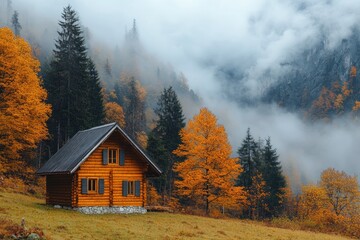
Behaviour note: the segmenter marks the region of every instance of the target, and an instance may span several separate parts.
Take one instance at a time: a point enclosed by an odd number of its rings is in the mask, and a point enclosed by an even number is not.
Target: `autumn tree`
[[[120,127],[124,128],[125,126],[125,119],[123,109],[120,105],[115,102],[109,102],[105,103],[105,120],[104,118],[105,123],[117,122],[118,123]]]
[[[77,14],[70,6],[66,6],[62,14],[62,21],[59,22],[61,29],[58,33],[58,38],[56,41],[53,59],[50,64],[50,68],[45,75],[45,85],[49,93],[49,102],[53,107],[54,113],[48,123],[49,129],[52,139],[51,144],[54,150],[58,149],[78,131],[98,125],[102,122],[103,112],[102,99],[100,91],[99,80],[95,67],[88,57],[84,39]]]
[[[357,73],[357,68],[355,66],[351,66],[350,73],[350,77],[356,77]]]
[[[35,148],[37,144],[48,136],[46,122],[49,117],[51,110],[50,105],[46,104],[47,92],[41,85],[41,81],[38,75],[40,63],[32,54],[31,46],[23,39],[14,35],[10,29],[6,28],[0,28],[0,173],[9,170],[8,165],[21,158],[21,153],[26,150]],[[13,167],[17,165],[13,164]]]
[[[329,112],[333,109],[333,105],[336,98],[336,94],[324,86],[321,90],[319,97],[313,102],[311,107],[309,111],[312,118],[315,119],[327,119],[329,116]]]
[[[263,178],[262,174],[258,171],[256,170],[251,178],[251,182],[252,182],[251,186],[249,186],[248,191],[249,195],[248,199],[249,215],[252,219],[258,219],[262,216],[264,216],[264,212],[269,210],[268,209],[268,203],[266,203],[266,198],[268,198],[270,194],[266,189],[266,183]]]
[[[299,210],[299,215],[301,219],[310,219],[318,221],[322,221],[321,220],[328,211],[329,207],[325,190],[321,187],[316,185],[306,185],[302,187],[302,194],[300,195]]]
[[[181,160],[178,156],[174,155],[173,151],[178,148],[181,141],[179,133],[181,129],[185,126],[184,119],[185,119],[183,114],[181,105],[174,90],[170,86],[168,89],[164,89],[159,98],[157,104],[155,111],[157,118],[155,128],[149,133],[147,150],[150,155],[159,165],[163,172],[162,178],[155,180],[155,182],[158,188],[163,195],[171,196],[174,182],[173,165]]]
[[[302,187],[302,194],[300,195],[299,208],[299,218],[308,221],[318,229],[319,226],[329,230],[334,231],[354,237],[360,238],[360,214],[359,210],[360,198],[359,185],[356,176],[351,176],[342,171],[339,171],[332,168],[328,168],[322,172],[319,184],[315,185],[310,185]]]
[[[340,215],[346,213],[350,213],[353,209],[357,207],[360,202],[360,198],[359,185],[356,176],[351,176],[342,171],[338,171],[332,168],[328,168],[322,172],[321,177],[320,186],[325,190],[328,200],[332,207],[333,212],[337,215]]]
[[[356,118],[354,119],[358,118],[360,106],[360,101],[357,101],[357,99],[354,103],[353,107],[352,108],[353,116]]]
[[[211,209],[216,207],[225,206],[233,207],[237,205],[239,201],[244,199],[245,192],[242,187],[235,186],[238,175],[243,171],[239,163],[237,158],[231,158],[231,147],[228,141],[226,132],[223,126],[218,124],[216,116],[207,109],[203,107],[198,115],[188,122],[185,128],[180,131],[181,143],[174,152],[177,156],[186,158],[183,162],[175,164],[174,171],[179,175],[180,179],[175,181],[175,185],[178,195],[188,199],[198,206],[204,207],[206,214],[210,214]]]
[[[286,183],[287,183],[285,188],[284,189],[284,194],[282,198],[283,214],[289,218],[292,219],[297,216],[298,216],[298,204],[299,200],[298,196],[295,195],[291,187],[291,183],[288,177],[286,175],[285,177]]]

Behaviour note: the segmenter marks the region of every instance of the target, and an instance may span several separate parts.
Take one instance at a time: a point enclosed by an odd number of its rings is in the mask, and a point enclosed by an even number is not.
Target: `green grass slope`
[[[326,239],[330,240],[341,239],[348,239],[343,237],[303,231],[295,231],[284,229],[274,228],[235,219],[216,219],[186,215],[179,214],[159,213],[148,213],[144,215],[85,215],[71,210],[55,209],[44,204],[44,200],[32,197],[14,193],[0,192],[0,219],[9,219],[19,224],[24,216],[27,227],[38,227],[44,230],[45,235],[52,239],[245,239],[257,239],[261,240],[266,239],[288,240],[303,239]]]

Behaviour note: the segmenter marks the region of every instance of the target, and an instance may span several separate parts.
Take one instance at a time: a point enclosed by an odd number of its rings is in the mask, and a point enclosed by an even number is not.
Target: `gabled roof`
[[[126,141],[143,157],[146,162],[148,162],[150,167],[153,171],[155,176],[161,175],[161,170],[156,166],[139,146],[115,123],[108,124],[81,131],[77,133],[61,148],[36,172],[38,175],[61,174],[70,174],[75,172],[78,168],[90,155],[93,151],[111,135],[115,131],[119,131]]]

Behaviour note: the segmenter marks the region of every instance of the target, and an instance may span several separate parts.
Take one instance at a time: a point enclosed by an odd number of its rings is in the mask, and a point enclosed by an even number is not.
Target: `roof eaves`
[[[60,172],[45,172],[37,173],[35,174],[41,176],[50,175],[56,175],[67,174],[71,174],[71,172],[69,171],[62,171]]]

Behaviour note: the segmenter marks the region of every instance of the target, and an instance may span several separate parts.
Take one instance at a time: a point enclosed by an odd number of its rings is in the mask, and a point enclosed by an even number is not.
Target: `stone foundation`
[[[116,206],[110,207],[82,207],[74,208],[62,207],[58,205],[53,206],[56,208],[71,209],[86,214],[144,214],[148,211],[145,208],[137,206]]]

